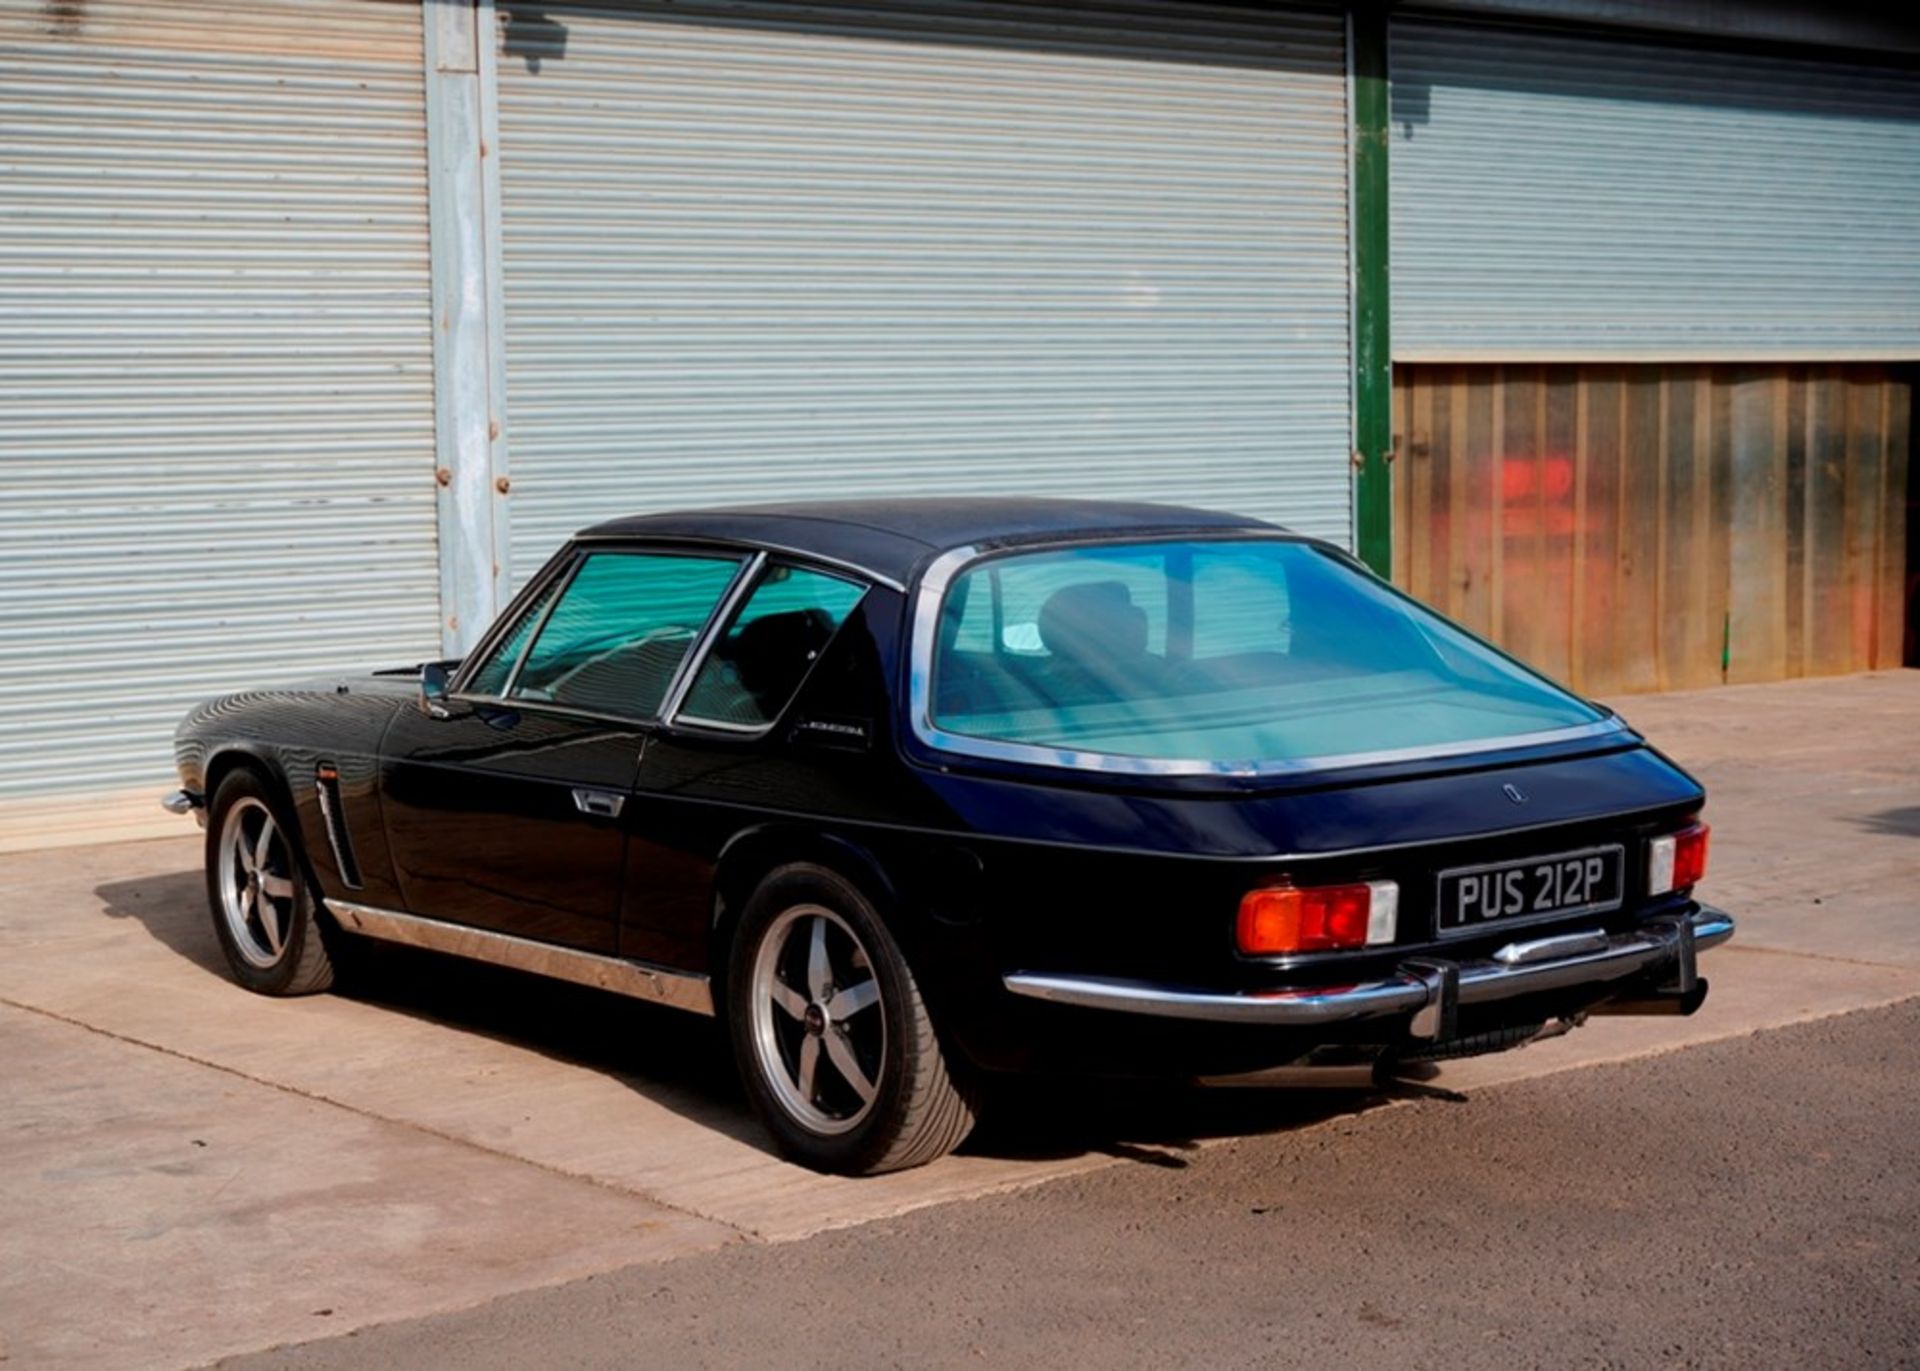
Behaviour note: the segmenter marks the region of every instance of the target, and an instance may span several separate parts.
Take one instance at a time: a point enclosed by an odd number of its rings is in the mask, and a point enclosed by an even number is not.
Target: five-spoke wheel
[[[250,964],[263,969],[273,967],[283,954],[292,922],[295,887],[287,844],[265,802],[245,795],[227,809],[220,837],[220,874],[221,906],[236,949]]]
[[[735,1051],[747,1091],[783,1151],[812,1167],[850,1174],[870,1174],[918,1165],[957,1147],[974,1123],[973,1097],[955,1080],[914,976],[886,924],[861,890],[838,872],[798,862],[772,872],[750,898],[734,930],[726,987]]]
[[[794,1117],[820,1134],[838,1134],[855,1127],[873,1107],[886,1047],[885,1014],[878,1012],[882,994],[867,949],[842,917],[821,905],[801,904],[779,913],[759,943],[749,992],[754,1008],[754,1049],[768,1082]]]
[[[298,995],[325,989],[333,982],[334,968],[316,900],[305,877],[297,830],[284,814],[284,800],[258,772],[244,766],[228,773],[218,784],[210,806],[206,860],[209,899],[215,930],[235,978],[250,989],[273,995]]]

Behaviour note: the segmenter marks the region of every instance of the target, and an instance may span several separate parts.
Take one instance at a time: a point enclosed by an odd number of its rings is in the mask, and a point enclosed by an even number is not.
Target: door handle
[[[575,787],[572,793],[576,807],[580,812],[594,817],[617,818],[623,810],[625,797],[620,794]]]

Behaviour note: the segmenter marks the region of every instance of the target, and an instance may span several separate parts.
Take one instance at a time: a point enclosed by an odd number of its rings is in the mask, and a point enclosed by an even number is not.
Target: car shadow
[[[228,980],[227,965],[207,913],[207,884],[203,873],[197,869],[108,882],[95,887],[93,893],[108,918],[133,920],[143,924],[154,939],[200,970]]]
[[[1869,832],[1893,836],[1920,837],[1920,806],[1898,807],[1859,817],[1855,821],[1858,826]]]
[[[773,1150],[740,1088],[723,1028],[718,1021],[547,978],[396,945],[355,939],[334,993],[361,1003],[500,1042],[562,1063],[603,1073],[695,1123],[770,1154]],[[1163,1080],[1018,1079],[995,1082],[981,1125],[962,1150],[966,1155],[1035,1162],[1097,1154],[1159,1167],[1182,1168],[1206,1140],[1289,1131],[1378,1106],[1387,1096],[1363,1089],[1214,1088]],[[108,918],[137,920],[162,945],[200,970],[226,980],[228,972],[206,911],[204,879],[198,871],[186,871],[104,883],[93,890]]]

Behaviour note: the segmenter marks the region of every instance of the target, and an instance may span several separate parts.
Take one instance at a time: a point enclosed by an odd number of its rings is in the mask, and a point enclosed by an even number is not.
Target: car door
[[[382,808],[401,893],[413,914],[599,952],[616,952],[631,794],[640,756],[664,700],[746,561],[740,554],[637,547],[584,548],[553,565],[455,681],[436,710],[405,711],[390,728],[382,747]]]
[[[673,966],[703,967],[712,912],[714,855],[745,825],[790,814],[858,812],[863,798],[841,793],[834,768],[819,765],[841,747],[864,753],[866,736],[844,720],[810,720],[798,749],[788,739],[795,726],[792,706],[866,595],[868,587],[853,577],[774,558],[748,582],[691,671],[685,692],[648,748],[636,782],[621,947],[624,954]]]

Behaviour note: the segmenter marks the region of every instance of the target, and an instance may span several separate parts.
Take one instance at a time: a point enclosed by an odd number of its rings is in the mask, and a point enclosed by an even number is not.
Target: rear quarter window
[[[770,564],[703,661],[679,711],[679,718],[726,728],[757,730],[773,723],[784,710],[836,632],[866,592],[864,585],[822,572],[776,563]]]

